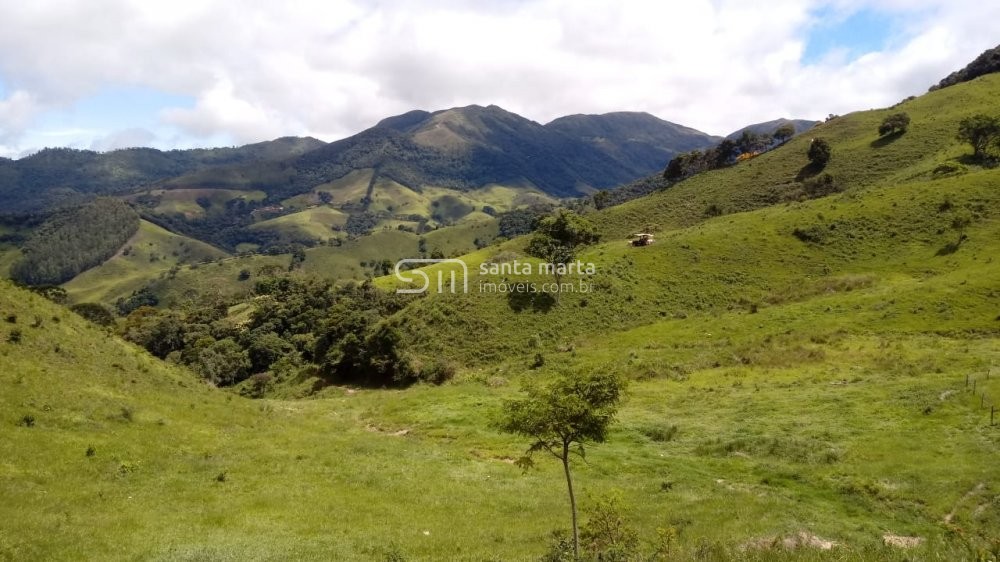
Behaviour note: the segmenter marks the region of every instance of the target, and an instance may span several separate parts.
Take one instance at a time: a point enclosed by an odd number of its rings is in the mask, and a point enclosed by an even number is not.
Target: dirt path
[[[962,498],[957,501],[950,511],[944,518],[944,523],[950,523],[954,517],[959,507],[968,500],[980,493],[985,489],[985,482],[980,482],[965,494]]]

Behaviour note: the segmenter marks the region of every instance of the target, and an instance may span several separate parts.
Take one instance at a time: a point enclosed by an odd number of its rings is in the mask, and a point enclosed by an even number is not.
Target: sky
[[[292,135],[332,141],[367,129],[383,118],[415,109],[435,110],[474,104],[495,104],[543,124],[566,114],[641,111],[719,136],[753,123],[784,117],[814,119],[893,104],[910,95],[916,95],[1000,41],[1000,2],[975,0],[772,0],[766,3],[722,0],[292,0],[286,1],[0,0],[0,156],[19,158],[51,145],[103,151],[135,146],[170,148],[238,145]]]

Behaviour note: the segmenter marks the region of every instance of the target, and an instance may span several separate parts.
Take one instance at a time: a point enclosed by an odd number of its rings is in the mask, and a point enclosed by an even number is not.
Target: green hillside
[[[256,223],[250,228],[260,230],[269,230],[285,234],[295,239],[314,240],[326,240],[336,237],[335,227],[342,228],[346,222],[348,216],[343,212],[333,208],[324,206],[310,208],[296,213],[285,215]]]
[[[935,179],[934,170],[943,163],[957,160],[972,152],[954,138],[961,118],[980,112],[995,113],[994,99],[1000,88],[1000,74],[991,74],[956,88],[942,89],[886,109],[852,113],[821,124],[788,142],[785,146],[733,167],[697,175],[665,191],[632,203],[610,209],[599,222],[608,237],[626,236],[631,229],[648,224],[658,231],[691,225],[704,220],[709,206],[716,204],[724,214],[746,211],[796,198],[800,189],[796,180],[808,175],[806,153],[812,138],[824,138],[834,147],[833,157],[824,170],[849,189],[855,191],[869,187]],[[901,111],[908,113],[914,123],[905,135],[880,138],[877,132],[879,124],[887,115]]]
[[[94,302],[113,303],[117,298],[125,297],[154,280],[169,274],[170,270],[183,264],[191,264],[224,257],[226,253],[202,242],[174,234],[146,221],[141,221],[139,230],[115,256],[100,265],[85,271],[64,285],[72,302]]]

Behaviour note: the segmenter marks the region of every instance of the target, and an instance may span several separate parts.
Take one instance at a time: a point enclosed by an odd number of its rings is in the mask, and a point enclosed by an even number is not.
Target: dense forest
[[[442,363],[423,364],[411,358],[398,329],[384,318],[401,309],[405,303],[398,295],[381,291],[368,282],[361,284],[349,283],[334,289],[327,281],[297,279],[286,276],[265,276],[255,281],[253,307],[247,321],[237,324],[226,316],[231,302],[217,299],[201,302],[185,309],[163,310],[142,306],[131,311],[124,321],[121,331],[123,337],[142,346],[158,357],[185,364],[214,384],[226,386],[249,380],[242,390],[252,395],[264,392],[275,380],[298,381],[312,378],[321,383],[349,383],[375,387],[407,385],[417,381],[441,383],[453,374],[454,368]]]
[[[128,204],[112,198],[99,198],[76,209],[62,211],[46,222],[29,238],[23,247],[23,257],[11,266],[11,278],[28,285],[55,285],[68,281],[80,273],[103,262],[115,254],[139,228],[139,216]]]

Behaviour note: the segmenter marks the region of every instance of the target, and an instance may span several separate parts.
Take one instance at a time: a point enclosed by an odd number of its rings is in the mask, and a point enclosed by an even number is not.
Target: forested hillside
[[[115,254],[139,228],[139,216],[129,205],[119,200],[108,198],[99,198],[78,208],[60,212],[39,227],[22,247],[23,257],[11,266],[11,278],[29,285],[56,285],[71,279],[80,273],[103,262]]]
[[[112,195],[132,192],[143,186],[205,168],[231,164],[251,164],[287,159],[321,146],[323,142],[310,138],[285,137],[280,139],[233,148],[221,148],[162,151],[150,148],[132,148],[101,153],[93,151],[64,148],[48,148],[18,160],[0,159],[0,206],[5,214],[41,210],[77,203],[95,195]]]

